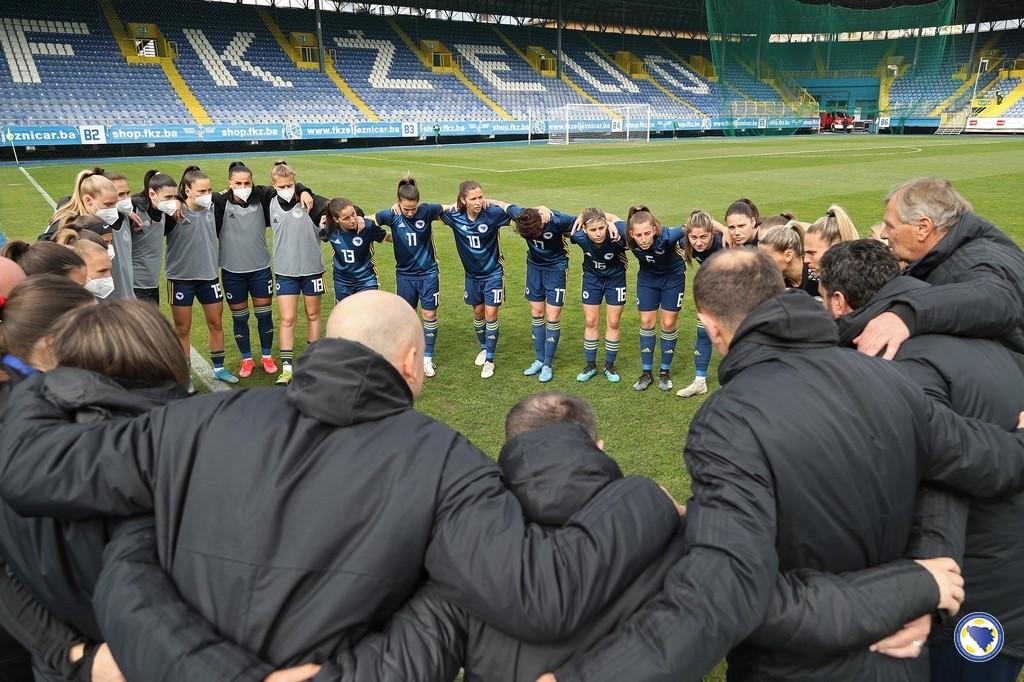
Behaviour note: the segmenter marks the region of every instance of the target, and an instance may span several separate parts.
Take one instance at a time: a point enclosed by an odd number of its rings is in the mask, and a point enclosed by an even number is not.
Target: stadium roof
[[[602,26],[630,26],[671,33],[706,30],[707,22],[704,0],[391,0],[385,3],[389,6],[483,15],[495,15],[531,19],[555,19],[559,17],[568,24],[586,24]],[[1024,8],[1020,0],[957,0],[955,19],[958,23],[972,23],[979,19],[983,22],[1022,18]],[[811,5],[833,4],[856,9],[880,9],[897,6],[928,4],[932,0],[800,0]],[[359,7],[360,3],[342,3],[350,8]],[[322,2],[325,8],[336,3]],[[307,6],[313,7],[313,0],[307,0]]]

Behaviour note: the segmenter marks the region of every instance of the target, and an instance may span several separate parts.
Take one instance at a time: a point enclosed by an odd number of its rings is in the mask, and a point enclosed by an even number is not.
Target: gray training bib
[[[166,216],[161,212],[159,219],[153,221],[145,210],[137,212],[144,225],[140,231],[131,231],[132,250],[130,258],[133,268],[133,282],[135,288],[144,289],[151,289],[160,287],[160,272],[163,253],[164,232]]]
[[[281,207],[279,198],[275,197],[270,203],[270,217],[273,240],[273,258],[275,274],[291,277],[302,277],[322,274],[325,270],[322,250],[317,228],[300,203],[287,211]]]
[[[232,203],[229,198],[225,205],[219,239],[219,264],[222,269],[235,273],[246,273],[255,272],[269,267],[271,262],[270,253],[267,246],[265,218],[262,204],[255,202],[248,206],[242,206]]]
[[[169,280],[214,280],[218,278],[217,259],[217,243],[214,212],[212,208],[200,211],[193,211],[183,202],[181,219],[176,226],[167,236],[166,275]]]

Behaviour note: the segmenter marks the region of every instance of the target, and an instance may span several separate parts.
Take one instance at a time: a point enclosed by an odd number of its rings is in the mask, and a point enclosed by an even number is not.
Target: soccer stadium
[[[1024,353],[1024,231],[1016,201],[1024,192],[1024,5],[1016,0],[419,0],[382,5],[321,0],[3,1],[0,8],[0,215],[0,277],[0,575],[0,680],[454,680],[699,679],[1024,681],[1023,474],[974,457],[977,452],[1013,452],[1014,419],[985,401],[1014,403],[1018,370],[1013,360]],[[778,339],[763,342],[770,359],[750,360],[726,319],[752,295],[712,266],[739,268],[753,291],[769,258],[780,286],[809,293],[781,312],[741,311],[788,335],[806,316],[836,319],[843,359],[815,365],[819,384],[804,390]],[[472,533],[464,525],[499,508],[493,490],[456,503],[442,497],[446,483],[395,455],[403,438],[428,449],[443,439],[405,412],[452,433],[443,448],[477,448],[502,468],[482,463],[520,516]],[[512,424],[535,413],[592,421],[616,480],[592,494],[608,464],[546,465],[545,452],[574,453],[571,442],[531,440]],[[906,374],[940,405],[922,425],[901,417],[903,391],[846,362],[896,350],[904,340]],[[653,519],[625,523],[614,510],[641,505],[645,476],[689,508],[678,555]],[[417,520],[379,535],[406,554],[366,547],[415,490],[409,480],[438,488],[423,541]],[[887,305],[840,285],[889,271],[930,291],[900,290]],[[785,455],[877,448],[884,458],[798,468]],[[316,465],[339,449],[388,460],[381,473]],[[312,541],[334,504],[357,542]],[[987,357],[966,386],[931,357]],[[970,266],[936,257],[976,221]],[[926,450],[945,447],[963,458],[929,468]],[[522,477],[553,474],[571,479],[521,491]],[[188,467],[165,465],[168,449],[190,452]],[[383,372],[392,397],[363,392]],[[845,339],[842,319],[858,318],[868,328]],[[939,375],[947,396],[919,376],[924,365]],[[844,427],[824,438],[819,410]],[[499,544],[510,535],[523,543],[524,559]],[[730,449],[768,452],[754,466]],[[766,383],[735,397],[759,370]],[[134,452],[130,477],[113,459]],[[146,436],[115,426],[146,420]],[[379,574],[386,562],[404,564],[396,576]],[[150,387],[170,377],[171,398]],[[438,517],[466,514],[443,530]]]

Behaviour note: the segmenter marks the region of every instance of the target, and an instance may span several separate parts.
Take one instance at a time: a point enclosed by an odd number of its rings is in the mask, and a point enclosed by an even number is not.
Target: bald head
[[[336,305],[327,322],[326,336],[356,341],[377,352],[397,367],[403,362],[410,349],[414,349],[418,356],[422,357],[424,342],[422,328],[415,310],[397,295],[388,292],[373,290],[351,295]]]
[[[0,257],[0,296],[8,296],[10,292],[16,284],[25,279],[26,275],[18,264],[11,260],[5,257]]]
[[[701,266],[694,281],[694,297],[697,310],[703,315],[712,315],[725,331],[734,332],[747,316],[763,302],[783,292],[785,288],[783,277],[769,256],[756,249],[748,248],[734,248],[717,252]]]

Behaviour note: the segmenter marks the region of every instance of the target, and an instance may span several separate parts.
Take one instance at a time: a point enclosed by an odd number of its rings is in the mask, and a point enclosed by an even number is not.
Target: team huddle
[[[0,258],[0,667],[3,680],[231,680],[265,682],[404,680],[550,682],[699,680],[725,657],[730,680],[1015,682],[1024,664],[1024,308],[1024,252],[943,179],[913,179],[890,192],[876,238],[861,239],[838,205],[808,226],[785,214],[764,218],[747,198],[729,205],[721,223],[699,209],[680,227],[666,227],[644,206],[632,207],[624,220],[595,207],[574,215],[486,199],[478,182],[463,182],[454,205],[424,204],[411,177],[399,182],[395,205],[369,217],[347,199],[327,199],[296,183],[293,169],[278,162],[269,187],[253,186],[251,171],[232,163],[228,191],[214,195],[210,179],[192,166],[179,182],[154,170],[134,197],[123,178],[86,173],[39,242],[9,244]],[[585,399],[558,393],[533,393],[512,407],[496,464],[459,433],[414,408],[435,363],[439,271],[429,230],[437,218],[453,228],[477,328],[482,377],[492,376],[504,285],[498,230],[512,221],[528,245],[527,289],[536,359],[524,372],[546,382],[553,374],[570,241],[583,250],[584,382],[596,377],[601,305],[606,311],[604,377],[614,383],[629,252],[636,258],[643,391],[654,381],[656,329],[661,325],[659,386],[667,391],[688,262],[701,263],[691,287],[698,317],[697,378],[681,395],[704,394],[712,347],[720,356],[719,383],[689,424],[684,455],[693,495],[681,506],[656,481],[624,474],[609,453],[636,434],[605,432]],[[206,312],[212,358],[223,381],[222,294],[240,327],[251,297],[258,320],[269,321],[275,291],[281,323],[282,388],[254,388],[188,397],[188,321],[196,297]],[[174,327],[148,302],[107,299],[113,290],[158,299],[156,281],[125,272],[118,240],[128,235],[133,257],[153,232],[156,277],[164,239]],[[392,239],[396,252],[399,294],[379,291],[371,245]],[[336,303],[320,335],[324,241],[333,245]],[[313,344],[292,362],[300,294]],[[263,369],[276,372],[272,326],[259,326]],[[242,374],[256,366],[245,346]]]
[[[478,182],[461,182],[454,205],[422,203],[416,181],[409,176],[399,181],[394,205],[368,216],[348,198],[324,198],[296,181],[295,170],[282,161],[272,165],[269,185],[254,185],[253,171],[238,161],[228,166],[226,191],[214,193],[212,179],[193,165],[178,180],[154,170],[145,174],[142,192],[132,195],[126,177],[100,168],[80,173],[68,203],[56,212],[44,236],[66,244],[78,240],[74,230],[97,228],[108,241],[111,261],[108,295],[158,301],[165,241],[167,290],[176,332],[186,357],[190,356],[191,309],[196,299],[204,310],[214,377],[229,384],[239,381],[224,365],[223,301],[226,297],[242,362],[238,374],[244,379],[254,372],[249,310],[256,316],[263,371],[275,375],[273,302],[276,297],[280,324],[278,385],[291,382],[299,296],[303,299],[308,343],[320,338],[321,298],[325,293],[322,242],[331,244],[335,303],[354,293],[379,288],[374,246],[388,240],[394,247],[398,295],[420,311],[425,341],[424,373],[434,377],[441,286],[432,225],[438,220],[451,228],[465,275],[464,302],[472,307],[479,350],[475,360],[483,378],[493,377],[499,333],[499,309],[505,299],[504,265],[499,238],[501,228],[512,223],[527,245],[525,298],[529,301],[534,360],[522,373],[550,382],[561,334],[560,317],[565,301],[570,242],[581,248],[584,367],[575,378],[582,383],[597,375],[601,305],[605,307],[603,376],[612,384],[621,381],[616,364],[621,339],[620,320],[632,286],[640,316],[639,342],[642,372],[632,388],[643,391],[653,383],[660,322],[659,389],[672,390],[671,368],[678,336],[677,321],[685,296],[686,266],[694,260],[700,263],[724,247],[761,244],[777,263],[788,284],[818,296],[815,262],[830,244],[857,237],[857,231],[841,206],[808,227],[786,213],[761,220],[756,204],[743,198],[729,206],[721,223],[704,210],[694,210],[683,227],[665,227],[646,205],[631,206],[625,220],[595,207],[571,215],[542,206],[526,208],[487,198]],[[683,398],[706,393],[712,347],[702,325],[698,321],[694,381],[677,393]],[[639,265],[635,283],[626,283],[630,251]],[[266,227],[272,231],[272,249],[267,248]],[[817,245],[804,255],[805,238]]]

